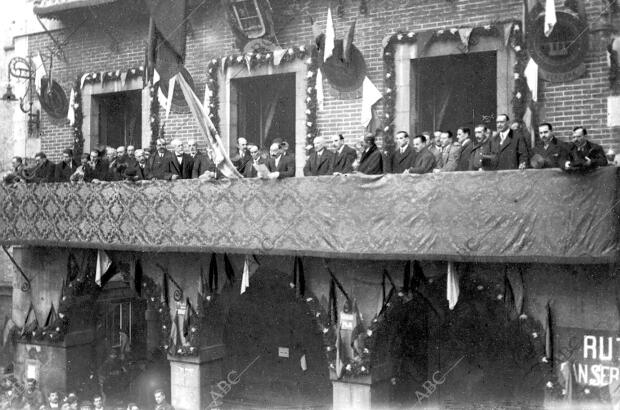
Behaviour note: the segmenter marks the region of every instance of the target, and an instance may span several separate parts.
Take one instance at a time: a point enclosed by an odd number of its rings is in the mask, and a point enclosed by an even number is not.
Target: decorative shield
[[[334,43],[333,55],[324,62],[322,66],[323,74],[328,80],[332,87],[341,92],[349,92],[354,91],[360,88],[366,75],[366,66],[364,58],[361,52],[353,45],[351,45],[351,55],[349,63],[343,60],[343,40],[336,40]],[[323,53],[319,57],[322,62],[323,59]]]
[[[64,90],[55,80],[51,80],[51,87],[47,77],[43,77],[41,81],[41,92],[38,96],[41,106],[48,114],[51,118],[60,119],[66,118],[68,111],[68,100]]]

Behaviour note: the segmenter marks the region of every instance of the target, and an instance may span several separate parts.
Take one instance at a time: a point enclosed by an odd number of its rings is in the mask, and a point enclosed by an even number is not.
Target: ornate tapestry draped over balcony
[[[168,182],[80,184],[20,184],[0,187],[0,243],[57,247],[80,247],[142,251],[209,252],[285,254],[373,259],[435,259],[465,261],[578,263],[607,263],[617,260],[618,213],[618,168],[607,167],[585,175],[570,175],[557,170],[449,173],[413,175],[307,177],[281,180],[225,180],[214,182],[195,180]]]

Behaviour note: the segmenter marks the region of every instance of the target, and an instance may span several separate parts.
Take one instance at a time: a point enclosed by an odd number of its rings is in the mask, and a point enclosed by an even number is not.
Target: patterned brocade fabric
[[[76,247],[145,251],[259,253],[371,259],[436,259],[466,261],[577,263],[608,263],[616,259],[618,223],[617,213],[618,173],[616,167],[606,167],[584,175],[567,174],[557,170],[440,173],[423,175],[333,176],[267,180],[251,179],[210,181],[188,180],[172,182],[156,181],[139,184],[120,182],[96,184],[30,184],[4,185],[0,187],[0,243],[52,247]]]

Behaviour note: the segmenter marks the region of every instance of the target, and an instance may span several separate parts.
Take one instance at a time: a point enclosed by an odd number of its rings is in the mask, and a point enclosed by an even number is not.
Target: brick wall
[[[357,18],[355,43],[365,57],[369,77],[380,90],[384,90],[381,40],[399,29],[417,32],[432,29],[445,29],[464,26],[481,26],[522,16],[522,2],[518,0],[479,0],[471,1],[419,0],[415,2],[403,0],[381,0],[368,2],[369,11],[367,16],[359,15],[359,1],[345,0],[343,17],[334,16],[337,38],[342,38],[353,20]],[[66,47],[67,63],[55,61],[54,76],[68,92],[76,76],[85,71],[123,70],[143,64],[144,49],[148,28],[148,15],[134,11],[119,13],[118,5],[98,8],[97,12],[107,24],[107,33],[92,19],[73,36]],[[610,94],[606,57],[603,47],[591,38],[591,49],[586,62],[588,70],[583,78],[565,83],[540,83],[540,96],[541,120],[552,122],[561,137],[568,136],[573,126],[578,124],[586,126],[592,139],[620,152],[619,132],[606,127],[607,98]],[[206,65],[209,59],[237,52],[220,2],[209,1],[193,13],[190,19],[191,28],[188,34],[186,66],[192,74],[200,98],[203,98],[206,79]],[[337,3],[323,0],[272,0],[278,39],[283,47],[310,44],[312,40],[310,17],[324,25],[328,3],[334,10]],[[323,135],[342,131],[350,144],[364,134],[359,122],[361,99],[340,99],[327,85],[324,111],[319,113],[318,124]],[[42,120],[42,148],[53,159],[57,159],[62,149],[72,144],[71,128],[64,121],[54,122],[44,113]],[[172,112],[166,127],[166,137],[178,136],[185,140],[199,136],[198,128],[192,124],[191,114]],[[30,53],[51,45],[51,41],[44,33],[30,38]],[[587,0],[588,21],[594,20],[602,9],[602,2]],[[111,35],[118,40],[118,53],[110,48]],[[556,1],[558,10],[562,10],[561,2]],[[383,114],[379,103],[379,115]]]

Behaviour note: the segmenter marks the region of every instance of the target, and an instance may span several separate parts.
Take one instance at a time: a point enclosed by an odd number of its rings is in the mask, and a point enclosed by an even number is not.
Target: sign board
[[[278,356],[284,358],[289,358],[289,348],[285,347],[278,347]]]
[[[344,330],[348,330],[352,331],[355,327],[355,324],[356,318],[354,314],[341,313],[340,316],[341,329]]]

